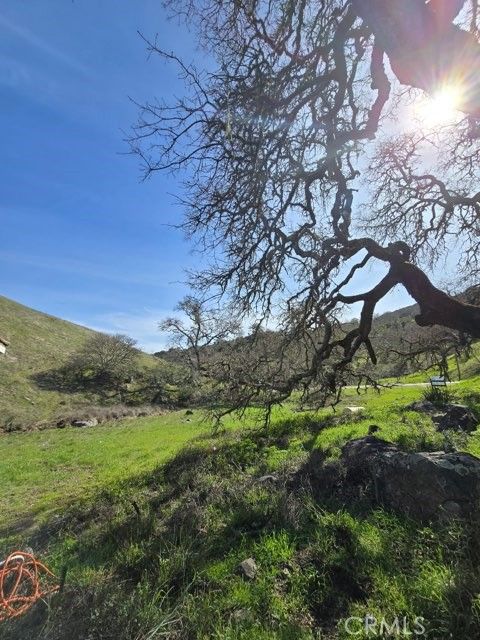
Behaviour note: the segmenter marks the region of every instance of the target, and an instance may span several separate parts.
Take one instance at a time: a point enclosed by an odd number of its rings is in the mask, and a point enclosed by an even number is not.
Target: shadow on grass
[[[56,530],[43,530],[43,544],[50,546],[52,562],[58,567],[68,564],[70,577],[65,594],[38,620],[38,613],[0,631],[0,638],[47,638],[55,640],[90,636],[94,638],[148,638],[147,631],[158,627],[166,637],[185,639],[205,637],[250,638],[313,638],[319,629],[334,631],[340,618],[369,612],[423,617],[444,634],[428,637],[476,637],[475,593],[480,591],[478,542],[468,525],[423,526],[377,508],[371,486],[350,483],[339,462],[326,462],[326,455],[312,446],[317,433],[331,423],[300,419],[294,425],[283,422],[268,431],[230,433],[218,438],[201,438],[158,469],[97,495],[89,504],[69,510]],[[258,566],[254,579],[247,579],[238,572],[239,563],[251,556]],[[281,467],[270,468],[271,451],[294,451]],[[290,448],[300,440],[303,448]]]

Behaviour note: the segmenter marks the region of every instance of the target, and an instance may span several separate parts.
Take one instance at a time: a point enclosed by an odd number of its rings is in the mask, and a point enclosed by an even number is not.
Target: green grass
[[[68,566],[66,592],[15,623],[0,625],[1,640],[61,640],[81,638],[131,640],[175,639],[290,640],[348,640],[342,621],[351,616],[406,617],[412,626],[416,617],[424,617],[428,640],[475,637],[480,623],[480,550],[475,533],[467,524],[421,525],[377,507],[367,489],[360,494],[345,487],[337,460],[341,446],[349,439],[366,434],[371,423],[381,427],[377,435],[413,451],[440,449],[446,436],[436,432],[429,417],[407,409],[407,405],[422,397],[422,388],[398,387],[380,392],[348,390],[337,411],[293,413],[288,406],[277,410],[268,431],[255,425],[254,411],[247,416],[248,430],[239,430],[236,419],[227,419],[224,432],[214,436],[197,411],[188,423],[183,412],[81,430],[72,429],[4,436],[0,442],[6,466],[1,471],[5,493],[1,505],[5,519],[15,520],[14,504],[22,505],[33,495],[34,531],[17,533],[2,542],[3,551],[29,542],[57,573]],[[480,409],[480,377],[455,386],[456,399]],[[259,571],[252,581],[238,573],[239,562],[253,556]],[[459,448],[480,454],[480,432],[457,441]],[[353,405],[364,407],[364,413],[349,417],[342,408]],[[264,474],[273,474],[274,480],[258,481]],[[50,517],[61,510],[61,519]]]
[[[57,528],[35,538],[38,549],[57,572],[68,565],[66,593],[52,601],[50,608],[37,607],[29,616],[0,628],[1,640],[88,638],[149,639],[166,637],[177,639],[287,640],[348,639],[343,622],[352,615],[363,619],[368,613],[391,622],[394,616],[408,619],[411,627],[417,617],[424,617],[428,640],[475,637],[480,623],[480,551],[473,531],[457,524],[424,526],[377,508],[369,494],[344,491],[334,453],[345,439],[364,433],[372,419],[380,423],[382,435],[411,449],[438,446],[438,436],[425,418],[404,408],[421,394],[419,389],[397,388],[381,394],[364,394],[366,416],[357,420],[281,412],[268,431],[257,429],[242,432],[230,429],[220,436],[206,435],[175,454],[163,465],[135,476],[129,481],[104,487],[95,497],[71,508]],[[257,566],[256,579],[248,580],[237,571],[240,561],[252,556]],[[319,449],[333,461],[322,467]],[[264,474],[274,474],[274,480],[258,481]],[[475,385],[459,393],[477,393]],[[356,637],[372,637],[360,632]]]
[[[2,516],[0,527],[0,535],[7,535],[13,530],[25,531],[37,526],[75,501],[88,500],[97,491],[111,488],[151,470],[169,458],[191,439],[212,432],[212,424],[203,411],[195,411],[187,417],[184,410],[158,416],[123,420],[87,428],[52,429],[0,435],[0,482],[2,489],[0,496],[0,509]],[[223,428],[228,429],[241,423],[234,415],[223,420]],[[288,409],[277,408],[274,413],[278,418],[289,413]],[[247,415],[254,416],[257,412],[251,411]]]
[[[375,434],[379,438],[398,443],[406,450],[437,450],[442,448],[445,436],[439,433],[428,416],[414,411],[409,411],[405,408],[415,401],[423,398],[425,389],[414,387],[393,387],[379,393],[370,388],[359,395],[349,389],[339,408],[350,405],[362,406],[366,409],[354,422],[346,420],[344,424],[323,429],[316,438],[316,446],[333,456],[338,455],[342,446],[350,439],[367,435],[369,426],[373,424],[380,428]],[[462,382],[448,389],[453,401],[470,405],[480,416],[480,376]],[[480,433],[474,432],[467,440],[460,434],[448,434],[448,437],[454,438],[458,449],[480,456]]]
[[[184,411],[161,416],[128,420],[84,429],[68,428],[6,435],[0,438],[0,481],[2,488],[0,503],[3,530],[22,523],[38,524],[54,511],[58,512],[74,501],[91,497],[94,492],[152,469],[170,456],[189,440],[209,429],[198,413],[191,422],[185,422]]]
[[[187,417],[183,410],[159,416],[125,420],[82,429],[69,428],[0,435],[0,481],[3,489],[0,495],[0,507],[2,514],[0,533],[6,534],[12,530],[30,529],[79,499],[88,499],[97,491],[129,480],[151,470],[170,457],[188,441],[198,435],[211,433],[212,427],[200,410]],[[376,424],[381,428],[377,435],[388,440],[397,441],[407,448],[438,448],[443,441],[429,419],[413,412],[404,412],[403,407],[422,397],[422,390],[414,387],[396,387],[379,392],[369,389],[358,394],[354,389],[347,389],[341,402],[335,410],[325,409],[315,414],[306,412],[293,415],[288,405],[274,409],[274,423],[278,426],[285,424],[287,433],[293,416],[299,424],[303,419],[307,425],[325,417],[342,416],[346,406],[364,406],[365,412],[353,418],[346,417],[340,424],[323,428],[315,437],[315,445],[335,457],[346,440],[367,434],[370,424]],[[455,386],[455,392],[460,399],[478,392],[480,398],[480,378]],[[480,437],[471,436],[467,450],[480,455]],[[291,454],[290,450],[274,450],[271,455],[280,462]],[[244,424],[255,424],[260,415],[252,410],[247,413]],[[223,426],[228,429],[242,424],[233,416],[224,420]]]

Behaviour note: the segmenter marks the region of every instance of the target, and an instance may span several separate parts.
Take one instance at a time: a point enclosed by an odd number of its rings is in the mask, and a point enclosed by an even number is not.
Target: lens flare
[[[441,88],[435,93],[429,96],[421,97],[416,103],[414,107],[414,115],[419,125],[424,128],[432,130],[448,124],[452,124],[459,120],[462,115],[459,109],[462,102],[462,92],[460,87],[452,84]]]

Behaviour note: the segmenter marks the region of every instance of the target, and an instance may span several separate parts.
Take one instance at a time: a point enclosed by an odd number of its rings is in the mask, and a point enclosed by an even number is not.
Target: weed
[[[425,390],[422,395],[425,400],[431,402],[437,406],[443,406],[453,401],[455,396],[447,387],[432,387]]]

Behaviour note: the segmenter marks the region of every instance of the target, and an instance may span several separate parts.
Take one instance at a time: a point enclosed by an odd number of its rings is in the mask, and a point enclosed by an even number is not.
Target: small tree
[[[122,395],[124,386],[135,372],[138,358],[138,351],[135,347],[136,341],[128,336],[120,334],[111,335],[99,333],[89,339],[74,357],[67,367],[78,378],[104,391],[114,389]]]
[[[138,404],[154,404],[173,405],[178,404],[178,398],[180,391],[189,386],[191,387],[191,376],[190,372],[187,368],[174,363],[169,362],[159,358],[156,366],[152,368],[148,367],[139,372],[137,382],[134,390],[130,391],[129,397],[129,401]]]
[[[412,323],[401,337],[398,348],[390,347],[389,351],[398,357],[399,361],[404,363],[414,370],[421,370],[436,369],[441,376],[450,379],[450,370],[451,358],[455,363],[459,381],[461,376],[459,359],[463,356],[471,355],[472,339],[467,335],[440,327],[433,327],[427,332]]]
[[[224,311],[208,309],[204,302],[192,296],[187,296],[177,305],[176,310],[182,313],[184,318],[176,316],[167,318],[159,324],[159,329],[170,334],[171,345],[184,350],[188,366],[194,375],[194,379],[198,382],[201,375],[206,373],[206,354],[209,347],[221,341],[234,337],[240,333],[240,322],[237,316],[229,310]]]

